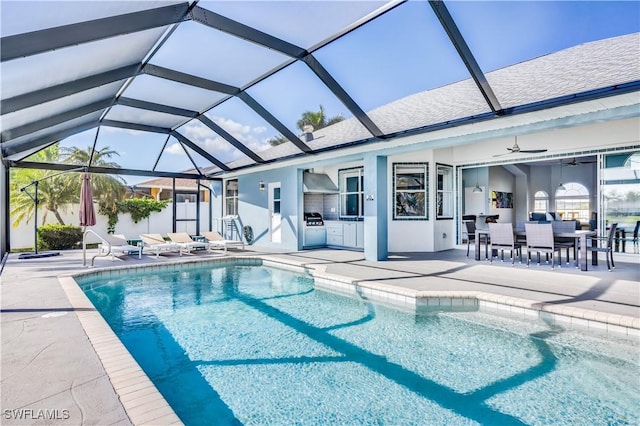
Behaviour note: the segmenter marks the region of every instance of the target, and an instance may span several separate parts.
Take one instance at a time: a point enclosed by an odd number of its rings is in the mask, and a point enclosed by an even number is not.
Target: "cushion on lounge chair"
[[[244,242],[237,240],[228,240],[223,237],[219,232],[215,231],[206,231],[202,233],[203,235],[211,245],[211,247],[215,247],[222,248],[226,251],[230,247],[238,247],[244,250]]]
[[[98,247],[100,253],[105,253],[105,255],[111,255],[111,260],[113,261],[116,254],[126,254],[139,253],[141,247],[130,245],[124,236],[119,234],[112,235],[107,235],[103,237],[99,237],[104,241],[109,244],[100,244]]]
[[[210,249],[210,244],[205,242],[195,241],[192,239],[190,235],[185,232],[178,232],[176,233],[169,233],[167,234],[171,241],[179,245],[184,249],[190,253],[192,249],[196,249],[200,248],[205,249]]]
[[[140,238],[142,241],[144,247],[148,247],[156,253],[156,259],[161,251],[179,251],[181,256],[183,251],[181,247],[177,243],[169,242],[165,241],[163,237],[159,234],[140,234]]]

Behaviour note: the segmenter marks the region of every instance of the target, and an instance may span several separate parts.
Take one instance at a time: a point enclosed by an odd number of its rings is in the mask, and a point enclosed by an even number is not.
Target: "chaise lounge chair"
[[[148,247],[153,253],[154,251],[157,259],[161,252],[179,252],[181,257],[183,252],[182,248],[176,243],[170,242],[165,241],[163,237],[159,234],[141,234],[140,237],[142,241],[143,247]],[[141,253],[140,251],[139,258],[141,258],[142,251]]]
[[[206,242],[194,241],[188,233],[184,232],[178,232],[176,233],[169,233],[167,234],[171,241],[179,245],[184,252],[191,253],[191,250],[198,249],[202,249],[209,250],[211,246],[210,244]]]
[[[122,234],[116,234],[112,235],[107,235],[104,237],[100,237],[104,242],[98,245],[99,255],[104,255],[106,256],[111,255],[111,261],[114,261],[116,255],[128,255],[141,253],[143,247],[134,246],[128,243],[127,239]]]
[[[205,238],[210,245],[210,249],[213,248],[223,248],[225,253],[229,247],[234,247],[244,249],[244,242],[237,240],[228,240],[224,238],[221,234],[216,231],[207,231],[202,233]]]

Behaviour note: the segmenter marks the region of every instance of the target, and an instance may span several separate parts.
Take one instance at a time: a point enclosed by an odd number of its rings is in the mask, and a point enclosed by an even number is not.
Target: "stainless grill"
[[[324,223],[321,214],[317,212],[313,212],[309,213],[304,213],[304,218],[306,226],[324,226]]]

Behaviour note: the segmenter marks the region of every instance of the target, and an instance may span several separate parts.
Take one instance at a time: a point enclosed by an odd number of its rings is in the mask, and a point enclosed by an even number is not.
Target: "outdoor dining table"
[[[580,248],[579,255],[579,266],[582,271],[587,271],[587,238],[591,236],[595,236],[598,234],[594,231],[582,230],[576,230],[571,232],[554,232],[554,238],[573,238]],[[475,236],[475,260],[480,260],[480,236],[490,237],[490,233],[488,227],[487,229],[476,229]],[[526,236],[525,231],[514,231],[514,235],[519,236]],[[488,238],[485,238],[485,254],[488,250]]]

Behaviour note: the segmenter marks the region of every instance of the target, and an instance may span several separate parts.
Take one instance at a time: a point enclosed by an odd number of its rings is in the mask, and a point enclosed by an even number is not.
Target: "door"
[[[274,243],[281,243],[281,190],[280,181],[275,183],[269,183],[268,187],[269,193],[269,204],[270,226],[270,241]]]
[[[173,201],[173,216],[174,220],[173,227],[173,232],[186,232],[192,235],[199,235],[200,231],[199,193],[198,191],[175,190]]]

